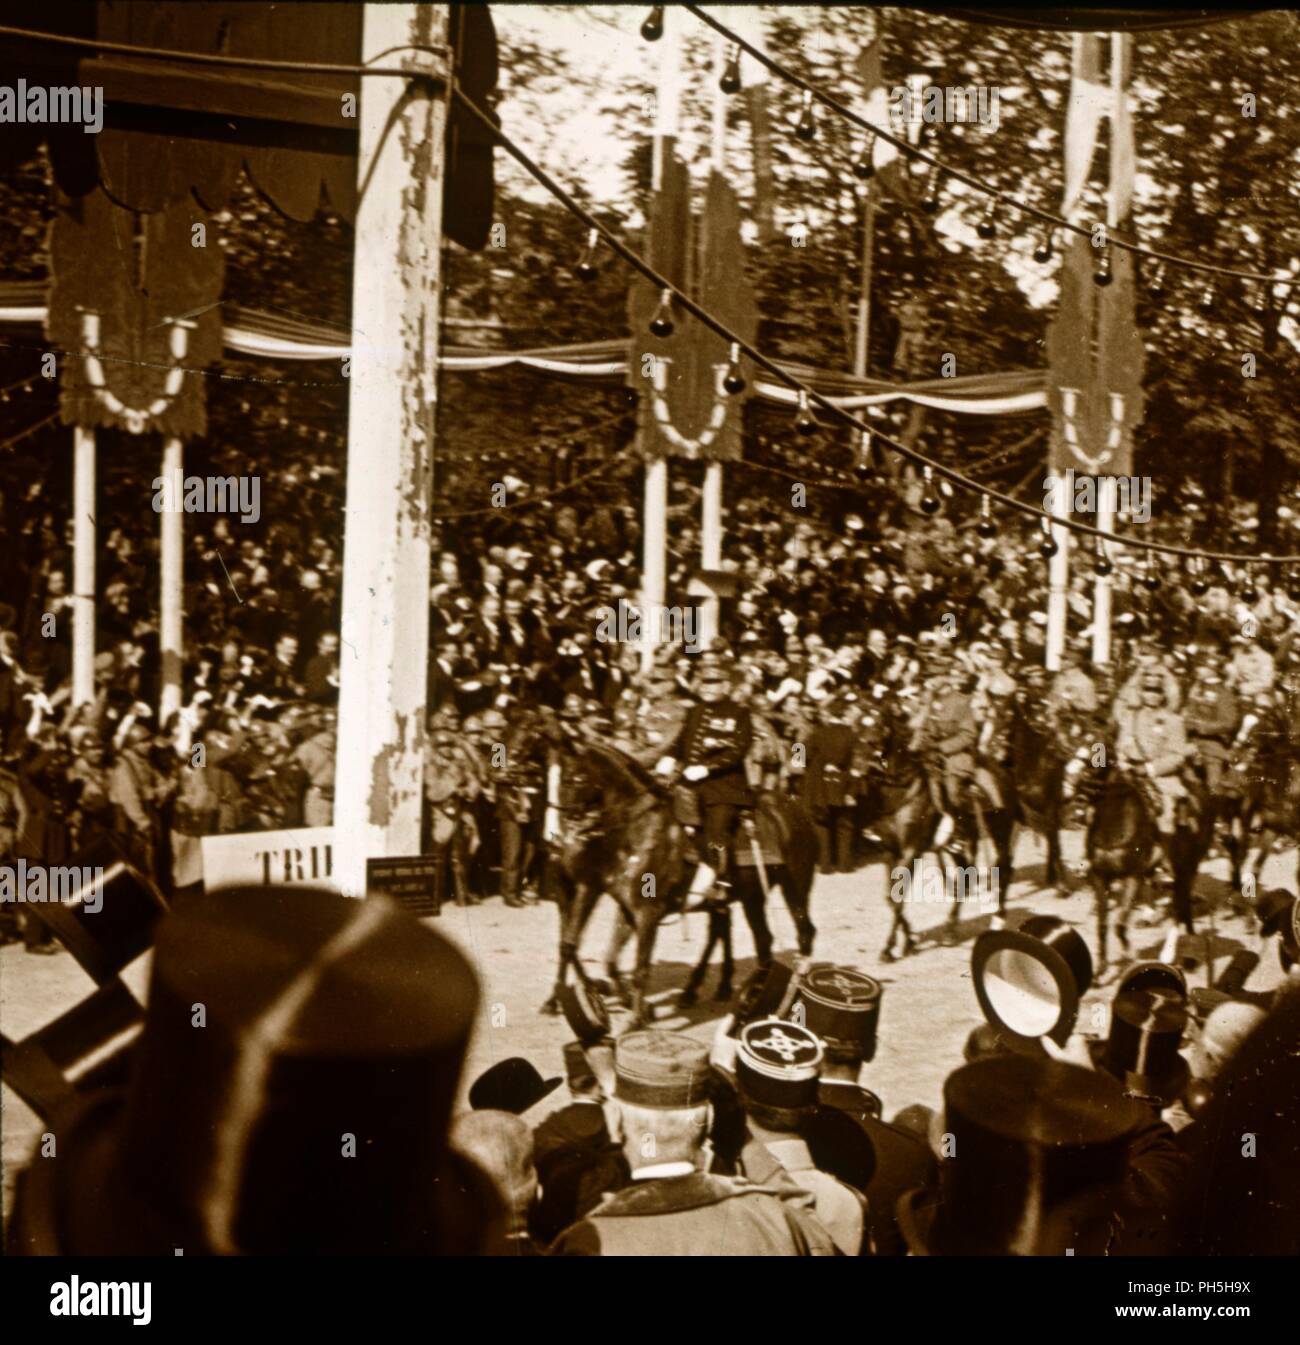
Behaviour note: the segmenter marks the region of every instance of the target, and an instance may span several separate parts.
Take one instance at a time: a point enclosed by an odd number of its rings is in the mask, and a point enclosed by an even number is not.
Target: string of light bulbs
[[[54,411],[17,434],[0,442],[0,451],[9,449],[29,438],[59,418],[59,413]]]
[[[984,240],[994,235],[996,207],[1005,206],[1035,218],[1050,228],[1035,250],[1035,260],[1041,264],[1051,259],[1050,229],[1059,229],[1090,238],[1100,235],[1107,241],[1100,250],[1104,259],[1096,277],[1100,285],[1109,283],[1109,246],[1114,246],[1159,262],[1209,274],[1274,286],[1300,285],[1300,276],[1232,268],[1171,253],[1126,239],[1104,222],[1077,223],[1004,192],[975,175],[952,166],[873,123],[793,71],[692,3],[681,7],[732,44],[733,54],[719,81],[724,93],[740,91],[739,64],[734,54],[741,50],[804,95],[801,115],[794,132],[796,138],[809,143],[817,134],[811,104],[818,102],[865,133],[865,144],[859,147],[852,171],[862,181],[872,176],[871,149],[873,138],[879,137],[904,154],[931,166],[921,208],[931,215],[937,211],[939,181],[946,175],[991,198],[976,232]],[[662,35],[662,6],[657,6],[641,30],[644,39],[652,42]]]
[[[501,505],[453,512],[434,512],[433,517],[438,520],[456,519],[504,513],[547,504],[556,497],[604,474],[614,467],[630,460],[631,454],[625,450],[612,455],[593,469],[547,491],[528,495],[513,501],[507,501]]]
[[[585,208],[511,138],[453,80],[452,93],[522,168],[588,229],[588,240],[597,235],[627,264],[649,281],[660,294],[660,303],[649,325],[653,335],[666,336],[674,330],[670,312],[674,304],[729,343],[732,360],[723,386],[734,395],[745,388],[738,357],[743,353],[751,362],[796,392],[799,401],[795,429],[806,437],[820,428],[810,409],[813,405],[833,419],[871,437],[922,469],[927,484],[936,477],[1040,521],[1045,531],[1054,527],[1092,538],[1099,549],[1105,544],[1192,560],[1203,560],[1236,565],[1300,565],[1300,555],[1269,556],[1205,550],[1110,533],[1068,517],[1060,517],[996,489],[975,483],[961,472],[932,459],[837,406],[744,340],[673,284]],[[1044,547],[1057,547],[1049,532]],[[938,502],[931,497],[934,507],[924,512],[937,512]]]

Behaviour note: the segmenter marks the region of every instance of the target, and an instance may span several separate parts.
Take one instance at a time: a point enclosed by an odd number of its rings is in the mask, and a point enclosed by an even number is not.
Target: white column
[[[91,702],[94,698],[94,679],[96,590],[96,527],[95,523],[96,477],[96,443],[94,430],[78,425],[74,427],[73,558],[72,698],[74,706]]]
[[[347,895],[364,896],[367,858],[418,854],[422,805],[429,625],[430,509],[439,297],[446,95],[395,76],[361,80],[357,169],[360,198],[355,228],[347,481],[333,860],[335,884]],[[387,63],[445,75],[445,61],[402,48],[446,43],[447,7],[405,3],[363,6],[363,61],[395,48]]]
[[[1098,574],[1095,579],[1092,627],[1092,662],[1098,666],[1107,665],[1111,660],[1112,578]],[[1098,491],[1097,525],[1100,530],[1109,534],[1114,532],[1113,502],[1108,491]]]
[[[651,666],[661,626],[660,615],[666,598],[666,561],[668,466],[666,458],[647,462],[644,481],[642,586],[641,597],[642,625],[641,664],[643,671]],[[675,138],[678,129],[680,93],[680,59],[678,19],[671,5],[664,8],[663,33],[658,43],[660,60],[655,105],[655,129],[652,147],[652,193],[661,190],[669,138]],[[657,439],[652,418],[643,411],[640,423],[646,449],[654,447]]]
[[[701,561],[704,569],[717,570],[721,568],[723,531],[722,510],[722,463],[714,461],[706,464],[703,484],[702,507]],[[719,599],[715,594],[702,599],[700,630],[700,644],[707,649],[718,633],[719,613]]]
[[[666,458],[646,462],[645,470],[643,516],[643,549],[641,603],[642,623],[641,666],[646,671],[652,664],[661,624],[658,617],[665,603],[668,470]]]
[[[1068,617],[1069,561],[1070,534],[1068,529],[1052,524],[1051,534],[1057,545],[1057,552],[1050,558],[1047,638],[1046,643],[1046,668],[1051,671],[1059,670],[1066,640]],[[1065,480],[1058,475],[1056,488],[1052,492],[1052,514],[1058,518],[1068,518],[1072,511]]]
[[[161,663],[160,721],[164,721],[182,704],[183,612],[183,445],[179,437],[169,437],[164,443],[161,476],[173,489],[172,508],[160,511],[161,567],[161,587],[159,632]]]

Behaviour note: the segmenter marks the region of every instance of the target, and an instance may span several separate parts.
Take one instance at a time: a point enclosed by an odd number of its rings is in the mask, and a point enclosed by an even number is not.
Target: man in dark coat
[[[834,1243],[812,1211],[812,1195],[787,1179],[766,1185],[706,1172],[704,1142],[709,1129],[711,1073],[706,1045],[683,1033],[649,1030],[624,1034],[615,1046],[615,1102],[621,1142],[631,1170],[631,1183],[606,1197],[583,1219],[566,1230],[551,1248],[551,1255],[602,1256],[691,1255],[695,1256],[836,1255]]]
[[[818,839],[820,868],[825,872],[851,872],[853,868],[853,794],[852,769],[854,762],[856,734],[846,721],[848,702],[841,696],[825,702],[820,720],[813,730],[807,749],[807,766],[801,781],[801,799],[812,815]]]
[[[705,849],[687,896],[687,904],[709,897],[731,851],[742,808],[753,808],[754,798],[744,765],[754,737],[750,711],[731,697],[728,654],[716,646],[700,655],[697,690],[699,701],[688,712],[676,743],[655,767],[658,774],[672,774],[681,766],[681,778],[694,787],[702,820],[702,837]]]

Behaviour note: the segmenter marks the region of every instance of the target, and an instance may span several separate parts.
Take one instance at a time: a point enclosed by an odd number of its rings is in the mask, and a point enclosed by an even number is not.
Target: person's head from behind
[[[777,1134],[799,1133],[816,1104],[824,1048],[815,1034],[802,1024],[767,1017],[744,1026],[738,1038],[735,1062],[737,1089],[752,1126]]]
[[[460,1114],[453,1122],[449,1138],[452,1148],[475,1164],[491,1181],[505,1208],[505,1226],[496,1237],[508,1237],[526,1231],[529,1215],[539,1195],[539,1180],[534,1164],[532,1130],[523,1119],[509,1112],[497,1110],[478,1110]]]
[[[614,1094],[617,1136],[632,1172],[673,1164],[687,1164],[692,1169],[704,1168],[704,1152],[711,1120],[710,1092],[711,1076],[707,1045],[679,1032],[646,1030],[627,1033],[614,1044]]]

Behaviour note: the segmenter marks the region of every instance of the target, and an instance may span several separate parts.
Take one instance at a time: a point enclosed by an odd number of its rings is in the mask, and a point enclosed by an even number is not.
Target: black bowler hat
[[[531,1062],[521,1057],[510,1057],[495,1064],[478,1077],[470,1087],[468,1097],[472,1110],[499,1110],[521,1115],[535,1106],[554,1091],[563,1080],[559,1075],[545,1081]]]
[[[1164,1107],[1181,1095],[1191,1075],[1188,1063],[1179,1052],[1188,1018],[1186,1001],[1174,993],[1159,989],[1138,989],[1117,994],[1112,1005],[1109,1036],[1105,1043],[1089,1043],[1096,1067],[1107,1072],[1123,1085],[1127,1093]]]
[[[1005,929],[985,931],[975,942],[972,955],[972,979],[984,1017],[1010,1049],[1023,1054],[1041,1054],[1040,1036],[1047,1035],[1063,1047],[1074,1026],[1081,998],[1092,983],[1092,960],[1086,944],[1076,930],[1054,916],[1026,912],[1010,915]]]
[[[27,1253],[68,1255],[283,1254],[475,1254],[481,1178],[447,1149],[446,1130],[478,997],[474,974],[454,946],[382,896],[353,901],[324,890],[259,886],[198,898],[159,925],[146,1012],[127,1089],[101,1092],[49,1124],[59,1139],[57,1163],[36,1157],[24,1175],[15,1210],[14,1246]]]
[[[1076,1255],[1106,1254],[1111,1221],[1128,1166],[1130,1136],[1150,1118],[1109,1076],[1041,1056],[1006,1054],[977,1060],[954,1071],[944,1085],[944,1129],[951,1137],[952,1151],[941,1166],[938,1192],[915,1190],[902,1195],[897,1206],[897,1220],[912,1253],[924,1255],[1062,1255],[1072,1249]]]

